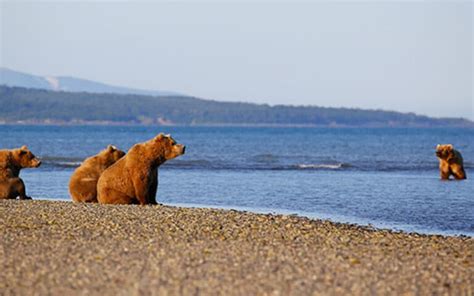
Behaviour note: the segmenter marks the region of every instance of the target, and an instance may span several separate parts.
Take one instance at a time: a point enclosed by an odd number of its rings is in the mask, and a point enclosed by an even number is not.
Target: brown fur
[[[97,197],[97,183],[100,176],[105,170],[126,154],[122,151],[111,145],[109,146],[96,155],[88,158],[78,167],[70,178],[69,187],[69,191],[74,202],[98,202]]]
[[[98,191],[98,202],[104,204],[156,204],[156,195],[158,183],[158,167],[166,161],[184,154],[185,146],[177,143],[168,135],[161,134],[146,142],[137,144],[132,147],[125,156],[103,172],[99,179],[97,187]]]
[[[41,162],[25,145],[20,148],[11,150],[0,150],[0,199],[15,199],[18,197],[21,199],[32,199],[26,195],[25,184],[21,178],[19,178],[20,170],[24,168],[35,168],[40,166]]]
[[[455,179],[459,180],[466,179],[466,174],[463,165],[463,159],[460,152],[454,149],[450,143],[445,145],[437,145],[436,150],[436,154],[439,159],[439,166],[441,179],[445,180],[449,179],[450,175],[453,175]]]

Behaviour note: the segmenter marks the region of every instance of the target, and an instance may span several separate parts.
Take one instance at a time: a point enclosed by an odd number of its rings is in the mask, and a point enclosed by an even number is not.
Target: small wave
[[[67,157],[49,157],[47,156],[42,158],[43,165],[48,166],[64,168],[74,168],[80,166],[82,163],[83,159]]]
[[[278,162],[279,158],[277,155],[269,154],[259,154],[249,158],[249,161],[255,162],[261,164],[269,164],[276,163]]]
[[[83,163],[81,162],[77,162],[73,161],[71,162],[58,162],[54,163],[54,165],[62,167],[78,167]]]
[[[473,169],[474,167],[474,163],[468,162],[464,162],[464,167],[468,169]]]
[[[165,166],[169,168],[182,168],[180,169],[193,168],[203,169],[208,168],[214,168],[215,165],[210,161],[201,159],[189,160],[181,160],[177,159],[170,162],[165,163]]]
[[[302,169],[340,169],[347,166],[342,163],[339,163],[335,164],[299,164],[298,163],[297,168]]]

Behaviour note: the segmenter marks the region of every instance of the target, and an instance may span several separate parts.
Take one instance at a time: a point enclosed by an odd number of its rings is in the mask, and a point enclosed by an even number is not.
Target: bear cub
[[[21,168],[36,168],[40,166],[41,162],[26,146],[22,146],[21,148],[9,150],[5,149],[0,151],[0,199],[15,199],[19,196],[19,199],[31,199],[31,197],[27,196],[24,182],[19,176]]]
[[[436,154],[439,159],[439,166],[441,179],[445,180],[449,179],[450,175],[453,175],[455,179],[459,180],[466,179],[466,174],[463,165],[463,159],[460,152],[454,149],[453,145],[449,144],[442,145],[438,144],[436,148]]]
[[[88,158],[75,170],[70,179],[69,186],[69,191],[74,202],[98,202],[97,197],[97,183],[100,176],[105,170],[125,155],[125,153],[114,146],[110,145],[108,147],[97,154]]]
[[[101,175],[97,186],[99,203],[104,204],[157,204],[156,199],[156,195],[158,183],[158,167],[166,161],[177,157],[185,153],[185,146],[177,143],[170,135],[160,134],[147,142],[135,144],[126,155],[106,170]]]

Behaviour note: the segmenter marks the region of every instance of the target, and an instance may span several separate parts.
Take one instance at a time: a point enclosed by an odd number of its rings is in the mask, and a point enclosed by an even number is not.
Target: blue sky
[[[64,75],[90,79],[117,85],[147,89],[170,90],[205,98],[226,101],[242,101],[262,103],[357,107],[374,109],[378,108],[431,115],[474,118],[473,95],[473,3],[469,1],[444,1],[322,2],[305,3],[301,2],[181,2],[177,3],[127,2],[21,2],[8,0],[1,2],[1,37],[0,65],[16,70],[42,75]]]

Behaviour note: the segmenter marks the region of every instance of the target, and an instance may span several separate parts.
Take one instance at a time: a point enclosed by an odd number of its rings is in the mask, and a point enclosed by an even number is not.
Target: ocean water
[[[185,155],[160,167],[157,200],[164,204],[208,207],[291,214],[378,227],[411,232],[474,236],[474,129],[322,128],[195,127],[91,126],[0,126],[0,148],[14,148],[27,144],[31,151],[44,160],[39,169],[24,169],[21,174],[27,186],[27,194],[36,199],[56,199],[69,200],[68,181],[73,171],[85,157],[95,154],[110,143],[126,151],[135,143],[148,140],[160,132],[170,133],[179,142],[187,146]],[[462,152],[468,177],[466,181],[443,181],[439,180],[438,163],[434,150],[437,143],[451,143]]]

